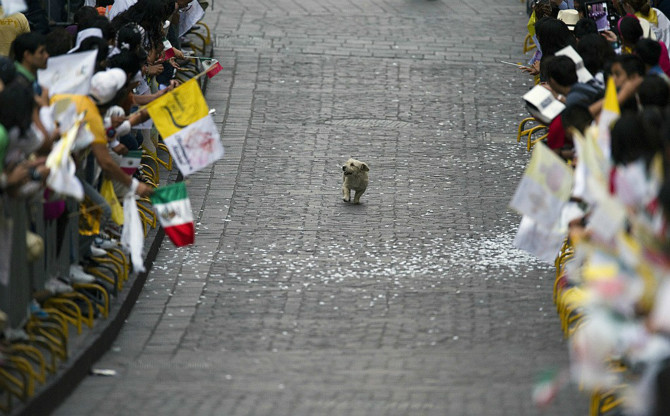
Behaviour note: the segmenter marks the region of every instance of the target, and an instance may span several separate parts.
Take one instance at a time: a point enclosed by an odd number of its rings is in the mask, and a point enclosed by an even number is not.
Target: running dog
[[[351,158],[342,166],[343,174],[343,184],[342,189],[344,202],[350,202],[351,198],[350,191],[355,191],[353,203],[356,204],[360,204],[360,198],[367,188],[368,182],[368,175],[369,169],[368,165],[352,158]]]

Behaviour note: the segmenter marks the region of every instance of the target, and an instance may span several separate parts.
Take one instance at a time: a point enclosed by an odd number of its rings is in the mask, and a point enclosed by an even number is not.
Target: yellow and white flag
[[[617,93],[613,78],[611,76],[608,80],[606,90],[603,106],[598,123],[598,135],[597,142],[605,158],[609,161],[611,153],[611,131],[613,123],[620,117],[620,109],[617,97]]]
[[[60,194],[69,196],[79,201],[83,200],[84,196],[84,192],[82,184],[75,174],[76,170],[76,166],[74,161],[70,155],[77,136],[82,127],[81,123],[82,115],[79,115],[73,126],[67,131],[59,141],[55,143],[51,151],[47,157],[45,164],[50,170],[46,183],[53,191]]]
[[[146,108],[162,138],[166,138],[178,132],[184,128],[208,115],[209,109],[198,84],[196,79],[191,79],[172,91],[151,102]]]
[[[572,169],[543,143],[539,143],[535,147],[529,163],[524,174],[510,203],[512,208],[538,223],[547,227],[552,227],[560,217],[562,207],[569,198],[573,182],[573,174]]]
[[[591,203],[596,202],[594,199],[594,192],[591,188],[596,185],[604,189],[608,188],[610,165],[609,159],[606,159],[600,147],[597,142],[597,136],[600,130],[593,126],[586,129],[584,137],[579,132],[575,132],[573,139],[577,155],[577,165],[575,171],[575,184],[573,190],[572,195]]]
[[[170,136],[165,138],[164,141],[183,176],[187,176],[204,168],[222,158],[224,154],[224,150],[218,130],[211,116],[209,115],[193,123],[189,126]]]
[[[513,243],[516,248],[523,250],[533,255],[542,261],[553,265],[557,255],[560,251],[565,239],[565,232],[561,230],[556,226],[552,227],[546,227],[538,224],[527,216],[523,216],[520,223]]]

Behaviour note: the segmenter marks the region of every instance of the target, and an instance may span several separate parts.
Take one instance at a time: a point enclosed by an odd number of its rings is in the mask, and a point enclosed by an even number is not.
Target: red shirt
[[[558,115],[550,124],[547,139],[547,144],[550,149],[554,150],[563,148],[565,144],[565,133],[562,122],[562,116]]]

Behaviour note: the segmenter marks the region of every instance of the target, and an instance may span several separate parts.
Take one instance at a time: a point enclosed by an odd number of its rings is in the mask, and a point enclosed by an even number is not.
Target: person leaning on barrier
[[[38,69],[45,69],[49,55],[46,49],[46,36],[39,33],[27,33],[17,36],[12,45],[12,51],[19,80],[21,80],[27,85],[35,84]]]
[[[567,161],[575,158],[574,140],[573,137],[575,132],[579,132],[583,135],[587,127],[592,123],[593,119],[587,106],[576,104],[565,108],[561,114],[554,119],[550,125],[547,140],[547,146],[563,159]]]
[[[542,82],[546,80],[546,67],[545,63],[546,59],[554,55],[560,50],[568,46],[576,47],[576,40],[573,33],[563,21],[550,17],[544,17],[537,21],[535,25],[536,35],[539,46],[542,52],[542,57],[539,62],[535,62],[533,66],[529,67],[523,67],[520,69],[532,75],[539,75]]]
[[[605,71],[610,62],[615,58],[616,54],[613,49],[605,38],[599,34],[587,34],[582,37],[577,45],[576,50],[578,54],[582,57],[585,68],[593,75],[593,79],[588,83],[598,88],[605,89]]]
[[[176,83],[172,83],[168,87],[153,94],[141,96],[135,96],[132,92],[139,84],[142,79],[140,69],[146,57],[142,58],[136,51],[123,49],[107,60],[108,67],[123,69],[128,80],[123,91],[119,92],[118,104],[110,114],[106,114],[105,125],[110,124],[116,134],[116,140],[112,141],[111,147],[117,154],[124,154],[123,151],[140,149],[142,142],[139,135],[133,134],[130,129],[148,120],[149,116],[146,110],[136,111],[127,116],[136,105],[144,105],[172,90],[176,87]],[[120,143],[123,149],[117,148]]]
[[[110,156],[108,150],[108,139],[101,113],[104,113],[109,106],[113,105],[119,93],[126,84],[126,75],[124,71],[118,68],[113,68],[108,70],[96,73],[91,80],[91,90],[88,96],[68,94],[60,94],[52,97],[52,103],[64,99],[69,99],[74,102],[79,113],[86,112],[85,119],[94,138],[90,146],[90,150],[102,171],[112,179],[117,181],[132,189],[135,189],[135,193],[141,196],[148,196],[154,191],[151,187],[126,174]]]
[[[547,74],[548,78],[547,82],[549,86],[554,93],[558,94],[557,99],[564,102],[567,106],[579,104],[588,106],[603,96],[604,90],[589,84],[578,82],[578,78],[574,61],[570,58],[566,56],[555,56],[547,59]]]
[[[28,196],[33,194],[41,188],[41,181],[48,175],[49,171],[44,165],[45,158],[37,156],[35,152],[43,148],[43,143],[32,128],[34,112],[38,109],[31,89],[14,79],[0,91],[0,191],[6,192],[11,196]]]
[[[0,55],[5,56],[9,56],[11,52],[11,47],[12,43],[17,36],[21,34],[30,32],[29,22],[23,13],[16,13],[9,16],[5,16],[4,13],[2,6],[0,4],[0,16],[4,16],[0,21]]]

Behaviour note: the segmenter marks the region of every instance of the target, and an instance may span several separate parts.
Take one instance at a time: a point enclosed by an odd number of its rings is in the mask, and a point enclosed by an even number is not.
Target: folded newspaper
[[[556,99],[548,89],[540,85],[537,85],[525,94],[523,98],[530,113],[541,122],[548,125],[557,116],[565,109],[565,105]]]
[[[582,58],[572,46],[568,46],[556,52],[556,56],[561,56],[563,55],[569,57],[575,64],[578,78],[578,82],[585,83],[589,82],[594,78],[592,74],[585,68],[584,62]]]

